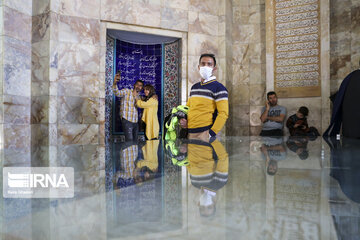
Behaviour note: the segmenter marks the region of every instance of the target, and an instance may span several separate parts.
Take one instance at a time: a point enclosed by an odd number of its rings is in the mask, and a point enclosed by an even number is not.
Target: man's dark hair
[[[273,176],[271,175],[275,175],[278,169],[277,161],[273,160],[270,160],[268,164],[267,170],[267,174]],[[275,169],[273,170],[270,169],[271,166]]]
[[[214,205],[213,211],[208,215],[204,213],[201,206],[199,208],[199,212],[201,217],[203,217],[210,218],[214,216],[216,212],[216,206],[214,203],[213,207]]]
[[[133,84],[136,85],[136,83],[140,82],[140,84],[141,82],[144,87],[144,82],[143,81],[139,79],[140,80],[135,80],[137,81]]]
[[[216,65],[216,59],[214,54],[206,53],[204,54],[202,54],[199,59],[199,65],[200,63],[202,58],[205,57],[211,57],[214,61],[214,68]]]
[[[303,106],[299,108],[298,112],[299,112],[304,115],[304,117],[308,116],[309,111],[307,107]]]
[[[268,100],[270,95],[275,95],[276,97],[276,92],[272,91],[271,91],[267,93],[267,98]]]
[[[304,160],[308,158],[309,154],[308,150],[305,149],[300,153],[298,155],[301,160]]]

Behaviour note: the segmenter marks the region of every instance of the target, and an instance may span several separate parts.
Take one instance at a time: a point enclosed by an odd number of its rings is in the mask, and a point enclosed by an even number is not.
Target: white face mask
[[[202,206],[208,206],[213,204],[214,203],[214,199],[216,195],[216,192],[211,191],[206,189],[204,189],[201,195],[199,200],[199,204]]]
[[[212,67],[204,66],[202,68],[201,66],[199,72],[202,78],[206,80],[208,80],[212,75],[213,68]]]
[[[208,195],[206,192],[204,193],[200,196],[200,200],[199,202],[200,206],[209,206],[213,204],[213,195],[212,197],[209,193]]]

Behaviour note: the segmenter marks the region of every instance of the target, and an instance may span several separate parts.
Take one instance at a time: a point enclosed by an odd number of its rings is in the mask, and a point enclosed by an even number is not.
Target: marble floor
[[[339,140],[331,139],[327,141],[323,139],[295,138],[228,137],[214,141],[210,144],[194,140],[173,142],[149,141],[137,144],[111,142],[105,146],[87,145],[57,146],[55,161],[53,156],[44,166],[65,166],[74,168],[75,197],[66,199],[26,199],[0,198],[0,239],[158,239],[327,239],[342,239],[351,240],[360,238],[360,140],[343,139]],[[1,167],[18,166],[20,163],[13,164],[4,159]],[[36,159],[32,159],[31,166],[38,165]]]

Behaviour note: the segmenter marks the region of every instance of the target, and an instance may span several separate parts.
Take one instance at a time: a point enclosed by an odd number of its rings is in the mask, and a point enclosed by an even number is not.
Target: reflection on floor
[[[234,137],[215,141],[211,143],[191,140],[164,142],[157,140],[138,143],[112,143],[105,147],[93,145],[85,146],[62,146],[57,148],[57,162],[50,162],[47,166],[64,166],[73,167],[75,172],[75,198],[68,199],[0,199],[0,239],[202,239],[359,239],[360,225],[360,189],[357,185],[360,181],[360,141],[347,139],[325,141],[320,138],[315,139],[286,137],[282,138]],[[9,162],[3,161],[8,166],[12,166]]]

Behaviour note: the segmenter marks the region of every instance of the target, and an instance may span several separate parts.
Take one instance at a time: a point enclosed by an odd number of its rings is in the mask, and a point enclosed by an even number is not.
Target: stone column
[[[55,150],[50,152],[51,161],[56,160],[55,165],[60,166],[74,166],[75,198],[79,198],[90,195],[99,194],[104,191],[105,184],[104,145],[99,145],[100,141],[101,130],[105,120],[104,98],[105,92],[105,62],[100,60],[105,53],[105,42],[106,32],[100,22],[100,0],[91,1],[81,0],[50,0],[50,30],[49,39],[50,45],[49,60],[49,140],[50,148]],[[86,206],[71,217],[83,227],[89,223],[82,221],[85,215],[103,213],[105,212],[104,195],[100,195],[92,202],[93,206]],[[61,229],[78,228],[78,226],[69,226],[67,212],[59,215],[52,211],[49,216],[52,222],[50,227],[54,232],[58,231],[62,233],[63,238],[68,238],[68,232]],[[81,234],[103,240],[107,221],[102,220],[100,224],[91,227]],[[76,204],[61,207],[71,210]]]
[[[3,35],[4,31],[3,27],[4,23],[3,16],[3,8],[4,10],[3,4],[3,0],[1,0],[0,3],[0,165],[2,168],[3,161],[4,137],[3,133],[4,119],[3,98],[3,92],[4,76],[3,51],[3,41],[4,37]],[[2,189],[2,184],[1,185],[1,191]],[[0,180],[1,182],[2,183],[2,180]]]
[[[49,126],[50,120],[50,61],[50,55],[51,51],[50,46],[50,36],[51,26],[54,17],[50,10],[50,0],[44,0],[42,1],[34,1],[32,21],[32,49],[31,56],[32,60],[31,71],[31,148],[32,152],[31,157],[33,166],[49,166],[49,160],[50,146],[49,142],[50,132]]]
[[[265,85],[265,1],[261,0],[260,1],[232,0],[232,17],[232,73],[230,97],[230,113],[228,129],[228,134],[233,135],[258,135],[261,129],[261,125],[259,112],[264,103]]]
[[[0,60],[0,148],[0,170],[2,173],[2,166],[8,166],[25,167],[30,165],[30,157],[31,155],[30,142],[31,131],[30,126],[30,112],[31,104],[30,100],[31,92],[30,86],[31,82],[31,17],[32,1],[20,0],[2,0],[0,3]],[[31,200],[27,199],[10,199],[1,203],[1,211],[10,218],[24,213],[31,212]],[[23,219],[22,224],[14,225],[7,221],[1,222],[1,232],[5,232],[10,236],[17,238],[27,238],[32,235],[31,218]],[[21,211],[17,206],[22,205]]]
[[[4,153],[4,164],[12,163],[12,165],[25,166],[29,165],[30,161],[30,101],[31,91],[30,87],[31,81],[31,18],[32,1],[3,1],[1,9],[3,15],[1,44],[3,51],[2,50],[1,75],[1,105],[2,113],[0,119],[3,126],[2,130]]]

